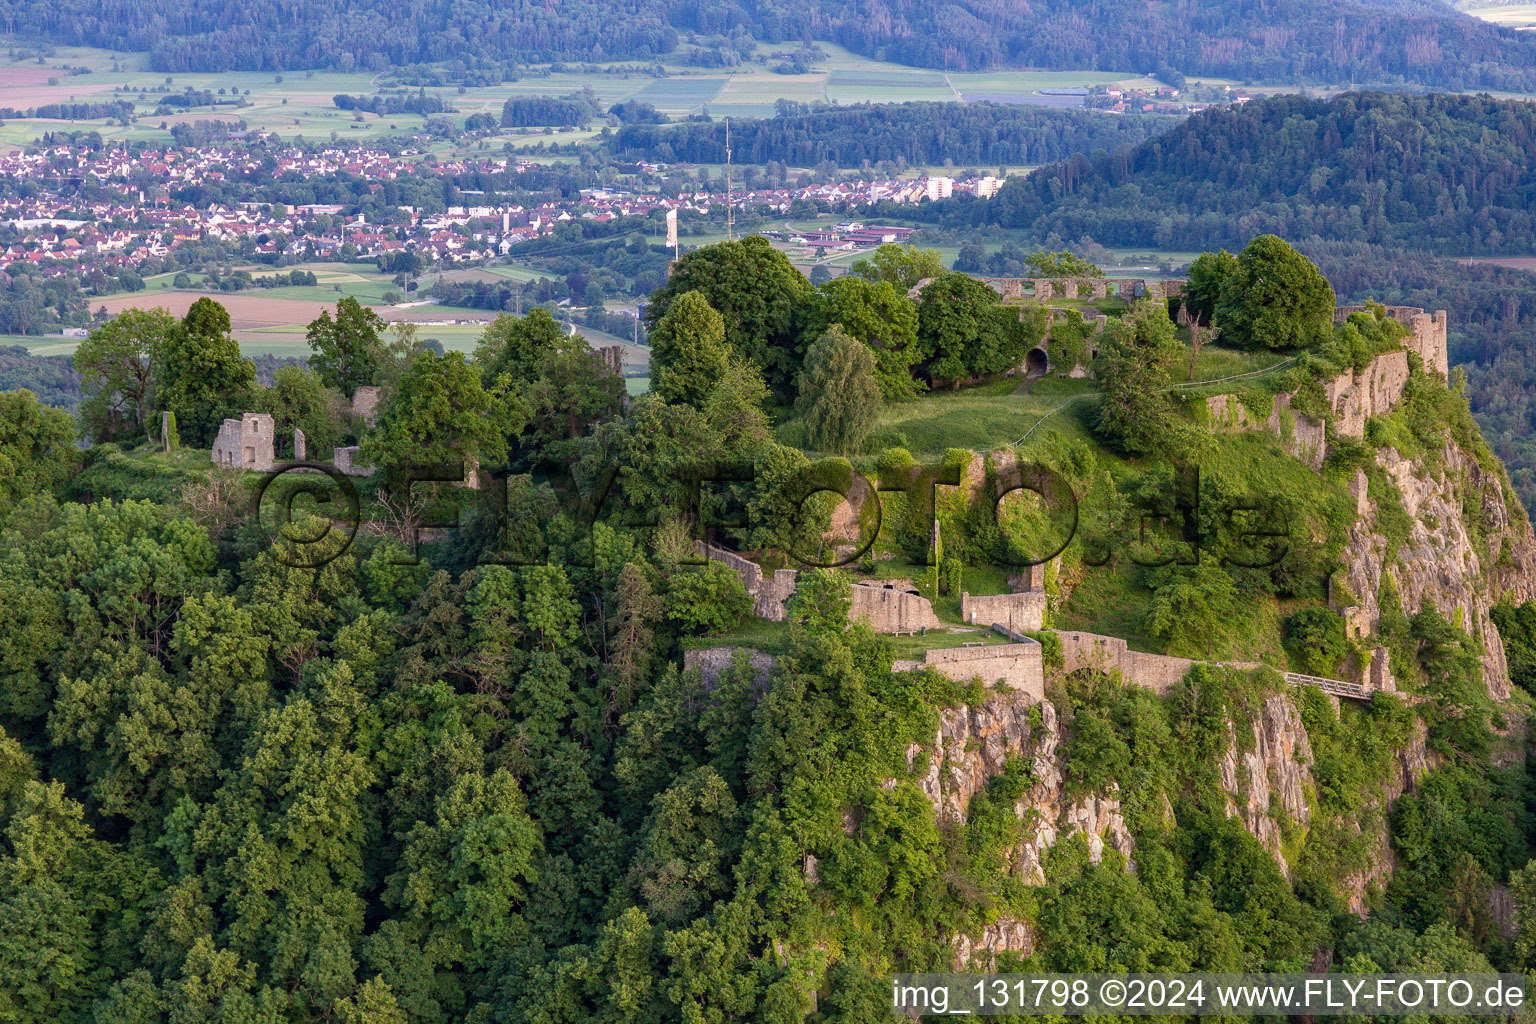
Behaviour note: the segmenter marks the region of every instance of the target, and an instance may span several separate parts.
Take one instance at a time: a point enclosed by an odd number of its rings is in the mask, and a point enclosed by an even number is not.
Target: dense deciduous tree
[[[1095,428],[1105,441],[1127,453],[1175,456],[1187,453],[1194,427],[1180,421],[1172,385],[1171,366],[1181,351],[1164,303],[1147,299],[1118,321],[1112,321],[1095,367],[1101,394],[1095,417]]]
[[[919,386],[912,373],[912,366],[920,357],[917,335],[918,318],[916,305],[889,280],[875,282],[845,275],[824,284],[808,305],[804,319],[804,336],[814,341],[835,324],[869,347],[876,359],[876,373],[882,394],[888,398],[911,397],[916,394]]]
[[[239,344],[230,333],[230,320],[226,309],[210,298],[199,298],[171,332],[154,367],[154,391],[157,403],[175,413],[177,425],[185,441],[197,447],[210,447],[224,418],[237,415],[250,407],[255,379],[255,365],[240,355]]]
[[[702,291],[683,293],[655,323],[651,330],[652,391],[667,401],[702,406],[726,372],[733,354],[725,339],[725,320],[710,304]]]
[[[792,385],[797,359],[794,320],[812,292],[806,277],[763,237],[752,236],[738,241],[719,243],[683,254],[664,285],[654,293],[646,310],[647,323],[653,330],[683,295],[696,290],[724,320],[725,338],[732,351],[756,363],[771,388],[787,391]]]
[[[922,349],[924,367],[930,380],[956,386],[971,378],[1002,373],[1022,365],[1026,352],[1042,338],[1046,327],[1042,310],[1027,311],[1001,305],[998,293],[990,287],[963,274],[947,273],[923,288],[919,302],[919,339]]]
[[[869,256],[855,261],[849,268],[849,273],[858,278],[877,283],[889,284],[903,295],[923,280],[937,277],[945,271],[941,256],[937,250],[921,249],[911,246],[892,244],[882,244]]]
[[[1237,258],[1236,267],[1224,278],[1215,311],[1217,325],[1228,340],[1243,347],[1278,349],[1316,348],[1331,336],[1335,301],[1333,289],[1311,261],[1275,235],[1262,235],[1250,242]]]
[[[77,454],[74,443],[75,425],[68,413],[42,405],[29,390],[0,393],[0,505],[12,505],[35,491],[55,489],[65,482],[74,466]]]
[[[474,355],[487,384],[503,374],[509,374],[514,381],[530,381],[536,378],[540,365],[547,355],[559,348],[567,332],[546,309],[536,308],[523,317],[500,315],[482,333]]]
[[[509,438],[521,432],[529,417],[525,399],[511,390],[506,376],[488,387],[482,384],[480,373],[457,351],[440,358],[428,350],[413,359],[379,415],[377,429],[364,441],[363,456],[381,467],[442,466],[458,463],[485,462],[499,462],[506,457]]]
[[[826,330],[809,348],[800,376],[796,409],[805,421],[810,445],[815,449],[841,455],[856,453],[875,426],[881,407],[880,389],[876,376],[876,361],[870,350],[838,326]]]
[[[1237,257],[1223,249],[1218,252],[1203,253],[1191,262],[1183,295],[1183,306],[1192,318],[1203,324],[1210,324],[1213,320],[1216,308],[1226,281],[1235,275],[1238,265]]]
[[[162,309],[128,309],[94,330],[81,343],[74,354],[74,365],[80,377],[82,397],[81,416],[94,441],[110,441],[119,437],[145,434],[154,405],[152,390],[155,364],[174,328],[175,320]]]
[[[275,370],[272,387],[259,390],[256,404],[262,410],[272,415],[279,441],[290,438],[295,427],[305,433],[307,454],[310,459],[318,458],[340,440],[340,410],[348,405],[343,397],[326,388],[317,372],[305,366],[283,366]]]
[[[306,338],[314,353],[309,361],[324,385],[348,397],[359,387],[378,384],[380,336],[385,327],[384,321],[373,311],[361,305],[355,297],[348,296],[338,301],[334,319],[326,309],[307,327]]]

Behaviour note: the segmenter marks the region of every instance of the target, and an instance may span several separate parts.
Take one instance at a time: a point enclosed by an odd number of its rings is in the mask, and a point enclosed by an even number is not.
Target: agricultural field
[[[96,129],[107,139],[165,141],[175,123],[220,120],[291,137],[361,140],[418,132],[426,119],[414,114],[378,115],[334,108],[334,94],[372,94],[389,85],[389,75],[366,72],[249,72],[156,74],[147,68],[146,55],[79,47],[61,47],[41,65],[0,55],[0,106],[24,109],[52,103],[133,100],[138,112],[130,125],[96,121],[13,119],[0,126],[0,146],[23,146],[45,132],[63,127]],[[751,62],[730,72],[668,65],[663,79],[636,65],[611,65],[600,71],[533,71],[516,81],[458,91],[456,85],[426,89],[456,107],[458,120],[480,112],[499,114],[503,101],[512,96],[562,95],[590,87],[603,105],[636,98],[675,118],[708,110],[715,116],[772,117],[775,101],[857,103],[986,98],[1012,102],[1054,102],[1062,98],[1040,97],[1037,90],[1120,81],[1130,77],[1116,72],[996,72],[947,75],[864,58],[829,43],[819,44],[828,57],[807,75],[776,75],[770,63]],[[165,92],[189,89],[211,91],[229,103],[167,115],[153,113]],[[550,142],[585,142],[595,137],[597,128],[499,136],[492,146],[510,141],[514,152]],[[463,145],[443,141],[427,148],[438,157],[466,151]],[[71,75],[63,66],[91,68],[91,74]],[[764,56],[786,46],[759,47]],[[472,150],[487,146],[481,139],[467,145]]]
[[[946,75],[933,72],[911,71],[888,71],[836,70],[827,76],[826,93],[828,100],[843,104],[896,102],[895,97],[900,97],[900,101],[923,100],[944,102],[958,100],[959,96],[949,83]]]
[[[774,103],[781,98],[801,103],[815,104],[826,100],[826,74],[782,75],[767,71],[745,71],[731,75],[709,106],[711,115],[718,117],[771,117],[776,113]]]
[[[233,270],[244,270],[257,280],[297,269],[312,273],[316,276],[317,284],[313,286],[286,286],[258,290],[250,289],[241,294],[247,297],[265,299],[293,299],[333,303],[348,295],[367,305],[384,305],[384,295],[391,292],[402,293],[401,287],[393,282],[392,276],[381,273],[370,263],[321,263],[301,263],[287,269],[258,264],[235,266]],[[146,289],[158,292],[178,290],[174,282],[177,274],[168,273],[146,278]],[[187,272],[186,276],[197,285],[207,279],[207,275]],[[209,294],[221,301],[227,293]]]
[[[652,80],[633,94],[633,99],[650,104],[665,114],[682,115],[700,112],[716,95],[725,84],[727,79],[716,77],[705,78],[685,77]]]

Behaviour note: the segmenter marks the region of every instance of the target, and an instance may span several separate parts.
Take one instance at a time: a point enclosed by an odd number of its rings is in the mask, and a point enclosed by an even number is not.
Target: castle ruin
[[[366,426],[371,427],[376,425],[377,413],[382,388],[376,386],[358,387],[353,393],[351,401],[351,413],[362,420]]]
[[[1404,347],[1418,355],[1426,367],[1448,376],[1448,315],[1444,309],[1428,313],[1420,307],[1386,306],[1386,311],[1395,320],[1409,329],[1410,335],[1404,341]],[[1352,313],[1368,312],[1369,306],[1336,306],[1333,319],[1335,324],[1343,324]]]
[[[275,465],[275,425],[272,416],[262,413],[244,413],[238,418],[225,418],[211,450],[212,462],[222,467],[241,470],[268,471]]]
[[[622,344],[600,347],[597,351],[610,373],[621,378],[624,376],[623,372],[624,348]]]
[[[1088,298],[1096,300],[1116,297],[1128,302],[1143,297],[1170,298],[1182,295],[1185,282],[1173,280],[1078,278],[980,277],[976,279],[994,288],[1004,301],[1021,301],[1030,296],[1041,302],[1055,298],[1068,299]],[[916,291],[920,291],[925,281],[918,283]]]

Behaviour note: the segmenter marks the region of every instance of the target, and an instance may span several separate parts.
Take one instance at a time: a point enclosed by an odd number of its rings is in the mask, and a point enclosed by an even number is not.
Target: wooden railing
[[[1373,692],[1361,685],[1340,680],[1289,672],[1283,675],[1287,683],[1294,686],[1314,685],[1324,692],[1341,697],[1370,701]]]

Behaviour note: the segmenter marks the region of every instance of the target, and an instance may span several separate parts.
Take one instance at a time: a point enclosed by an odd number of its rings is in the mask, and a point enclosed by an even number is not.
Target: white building
[[[931,201],[950,197],[953,192],[954,180],[949,177],[940,176],[926,178],[926,197]]]

